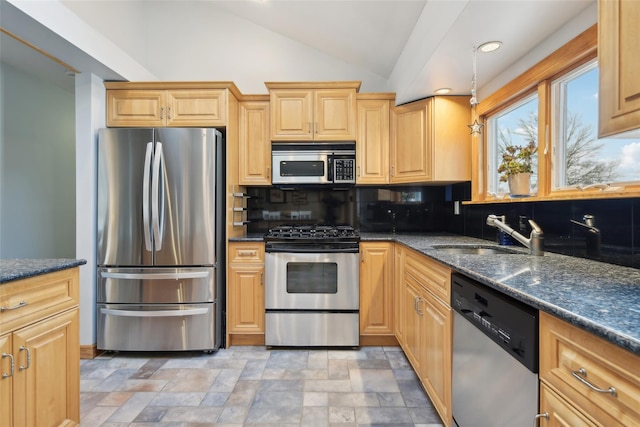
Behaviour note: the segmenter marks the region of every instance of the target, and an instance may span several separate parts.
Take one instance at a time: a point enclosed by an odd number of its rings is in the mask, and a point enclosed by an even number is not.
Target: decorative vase
[[[530,195],[530,185],[531,173],[517,173],[519,174],[508,175],[508,184],[511,197],[525,197]]]

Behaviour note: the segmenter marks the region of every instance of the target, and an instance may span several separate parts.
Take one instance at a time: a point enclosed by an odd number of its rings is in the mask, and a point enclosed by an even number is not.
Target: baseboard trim
[[[227,348],[233,345],[242,346],[265,346],[265,338],[264,334],[229,334],[228,339],[226,345]]]
[[[83,359],[92,359],[96,357],[103,352],[99,351],[96,344],[92,344],[90,345],[81,345],[80,348],[80,358]]]
[[[391,335],[360,335],[360,347],[373,346],[400,346],[395,336]]]

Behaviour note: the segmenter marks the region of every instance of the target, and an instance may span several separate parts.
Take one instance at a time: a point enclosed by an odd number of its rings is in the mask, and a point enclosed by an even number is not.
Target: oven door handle
[[[359,248],[344,248],[336,249],[332,248],[326,249],[307,249],[285,248],[266,248],[265,252],[270,253],[294,253],[298,254],[303,253],[359,253]]]
[[[205,314],[208,312],[208,308],[180,309],[166,310],[146,311],[124,310],[101,308],[101,313],[106,315],[126,317],[173,317],[192,316]]]

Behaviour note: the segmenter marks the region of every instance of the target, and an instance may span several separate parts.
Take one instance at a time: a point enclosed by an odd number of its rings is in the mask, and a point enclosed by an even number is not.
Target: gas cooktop
[[[294,240],[308,240],[359,241],[359,234],[353,227],[349,226],[317,225],[280,225],[269,230],[265,236],[265,240],[285,240],[289,241]]]

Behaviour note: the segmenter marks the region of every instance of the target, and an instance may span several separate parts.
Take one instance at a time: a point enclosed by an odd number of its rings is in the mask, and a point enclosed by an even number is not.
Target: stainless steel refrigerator
[[[222,345],[222,312],[224,293],[224,144],[222,134],[216,129],[184,128],[125,129],[100,129],[98,144],[97,275],[97,347],[104,350],[143,351],[215,350]]]

